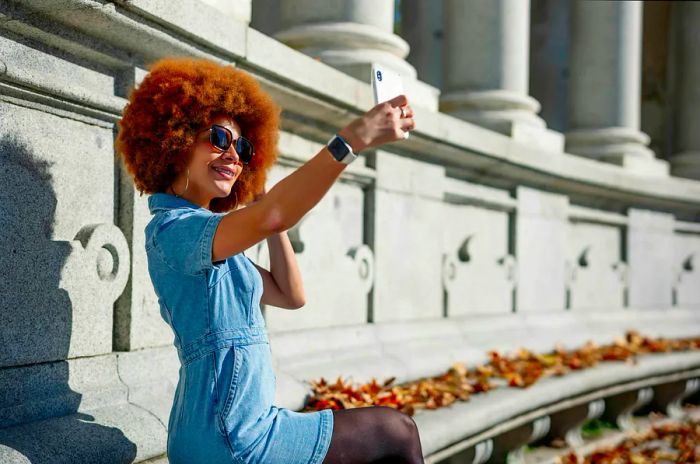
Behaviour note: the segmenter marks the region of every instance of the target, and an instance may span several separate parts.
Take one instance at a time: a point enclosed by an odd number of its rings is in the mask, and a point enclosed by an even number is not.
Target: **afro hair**
[[[164,192],[167,188],[188,165],[190,149],[197,133],[217,115],[222,114],[232,117],[241,128],[241,134],[251,141],[256,154],[249,164],[245,165],[229,196],[211,199],[210,209],[215,212],[226,212],[236,207],[239,201],[244,204],[254,199],[254,195],[264,187],[267,171],[275,162],[278,156],[278,133],[281,109],[250,74],[231,65],[220,65],[210,60],[185,57],[168,57],[156,61],[147,66],[149,72],[137,87],[131,90],[121,118],[117,123],[118,132],[115,144],[117,155],[122,157],[126,170],[133,178],[135,186],[142,193]]]

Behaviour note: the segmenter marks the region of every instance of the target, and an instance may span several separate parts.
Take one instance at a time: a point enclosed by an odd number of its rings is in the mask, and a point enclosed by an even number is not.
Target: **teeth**
[[[225,168],[222,168],[214,167],[215,170],[226,173],[226,174],[233,175],[233,172]]]

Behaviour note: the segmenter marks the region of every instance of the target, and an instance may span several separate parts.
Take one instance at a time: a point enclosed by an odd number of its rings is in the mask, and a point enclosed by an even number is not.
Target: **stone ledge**
[[[672,311],[615,311],[596,313],[568,313],[495,316],[402,322],[269,334],[277,378],[276,406],[301,410],[310,391],[308,381],[340,375],[358,382],[397,376],[396,383],[442,373],[454,362],[464,362],[470,366],[486,361],[486,349],[509,351],[522,346],[538,351],[550,350],[557,342],[569,348],[578,347],[588,340],[608,342],[632,327],[647,335],[675,338],[697,335],[699,312],[677,309]],[[24,389],[6,397],[0,408],[5,417],[14,410],[14,424],[0,430],[0,462],[20,463],[31,457],[31,462],[136,462],[161,456],[165,452],[167,422],[177,379],[179,362],[174,347],[168,346],[58,362],[70,376],[32,376],[40,385],[26,385]],[[558,378],[546,378],[527,389],[503,388],[472,397],[470,401],[433,411],[419,410],[414,417],[421,430],[424,452],[428,455],[480,434],[493,434],[500,423],[513,425],[529,414],[542,415],[575,402],[577,396],[639,380],[653,381],[655,376],[687,372],[700,366],[700,351],[641,356],[637,367],[614,361]],[[0,370],[0,385],[9,382],[25,369],[51,368],[50,363]],[[33,416],[29,414],[47,401],[57,403],[53,409],[59,417]],[[101,454],[97,461],[91,453],[98,449]],[[100,374],[91,381],[96,366]],[[66,386],[74,396],[65,396]]]
[[[0,429],[0,461],[4,464],[27,464],[126,463],[138,462],[163,454],[168,434],[162,423],[146,410],[129,403],[122,403],[102,408],[24,424],[8,428]]]
[[[526,389],[500,388],[484,394],[476,394],[468,401],[435,410],[418,410],[414,418],[420,430],[424,455],[436,458],[456,447],[463,449],[485,440],[494,438],[539,417],[572,407],[577,404],[626,391],[673,380],[700,376],[700,351],[643,355],[634,366],[621,362],[607,362],[593,368],[573,372],[562,377],[546,378]],[[163,457],[167,437],[162,415],[154,413],[160,408],[153,401],[168,406],[172,396],[169,388],[153,388],[152,381],[158,377],[166,385],[173,366],[165,369],[162,356],[169,348],[160,348],[119,355],[129,358],[118,362],[132,365],[127,368],[120,368],[122,380],[129,384],[130,398],[141,398],[140,405],[124,401],[101,408],[0,429],[0,462],[14,463],[75,462],[138,462],[156,457],[156,462],[166,462]]]
[[[525,389],[513,388],[501,388],[482,394],[473,395],[468,402],[458,402],[446,407],[434,410],[418,410],[414,417],[420,431],[422,447],[425,456],[434,455],[432,463],[441,455],[440,451],[452,447],[450,454],[457,451],[455,445],[462,442],[460,448],[465,449],[487,439],[495,437],[511,429],[540,417],[570,408],[575,405],[622,392],[683,378],[692,378],[700,376],[700,352],[679,352],[667,354],[653,354],[639,358],[637,365],[630,365],[624,362],[607,362],[593,368],[572,372],[564,376],[546,378]]]
[[[664,311],[638,310],[623,310],[603,312],[552,312],[537,314],[509,314],[497,316],[482,315],[477,319],[472,316],[435,320],[398,321],[362,326],[337,327],[269,334],[277,376],[277,405],[298,410],[304,405],[304,392],[310,392],[309,381],[323,377],[334,380],[338,376],[349,378],[354,382],[368,382],[375,376],[379,381],[395,375],[397,383],[443,373],[453,362],[463,362],[470,367],[487,361],[487,351],[493,349],[507,352],[523,347],[539,352],[551,350],[558,342],[568,349],[580,347],[589,340],[599,343],[609,343],[629,329],[635,329],[644,335],[673,338],[697,336],[700,329],[700,311],[675,309]]]

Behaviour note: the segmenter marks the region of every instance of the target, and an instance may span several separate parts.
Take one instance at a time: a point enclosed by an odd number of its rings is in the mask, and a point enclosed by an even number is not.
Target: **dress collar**
[[[161,192],[157,192],[148,197],[148,205],[150,213],[153,214],[157,211],[183,207],[195,209],[206,209],[181,197]]]

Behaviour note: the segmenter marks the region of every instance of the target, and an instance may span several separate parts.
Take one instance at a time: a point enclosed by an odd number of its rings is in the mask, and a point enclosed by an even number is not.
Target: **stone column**
[[[437,111],[439,90],[418,80],[415,68],[405,60],[410,48],[405,40],[393,33],[394,17],[394,0],[276,0],[279,4],[278,19],[274,25],[268,20],[267,25],[275,28],[274,38],[296,49],[369,84],[371,67],[374,62],[393,70],[402,76],[405,91],[412,105]]]
[[[673,175],[697,179],[700,179],[700,132],[697,125],[700,120],[700,67],[700,53],[697,48],[700,43],[700,3],[692,2],[677,2],[673,4],[673,13],[674,55],[673,80],[675,103],[673,107],[673,122],[674,126],[672,148],[673,154],[671,159]]]
[[[418,77],[422,80],[438,88],[442,88],[442,72],[443,66],[442,61],[443,39],[443,3],[432,0],[401,0],[400,8],[401,16],[401,26],[400,35],[410,44],[410,52],[406,59],[417,69]]]
[[[571,4],[571,27],[569,101],[569,130],[566,134],[566,151],[623,166],[640,173],[664,175],[668,174],[668,163],[655,158],[654,154],[647,146],[650,140],[648,135],[640,131],[642,2],[636,1],[611,2],[576,1]]]
[[[407,42],[393,33],[394,13],[394,0],[279,0],[279,28],[274,37],[292,47],[312,56],[361,80],[369,81],[371,62],[380,63],[398,72],[404,77],[416,78],[416,69],[404,60],[410,50]]]
[[[457,117],[506,134],[541,147],[557,151],[563,149],[563,137],[555,132],[546,130],[545,123],[538,115],[540,104],[528,95],[529,61],[530,0],[444,0],[444,58],[443,91],[440,101],[440,110]]]

